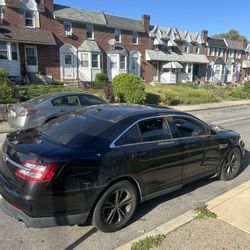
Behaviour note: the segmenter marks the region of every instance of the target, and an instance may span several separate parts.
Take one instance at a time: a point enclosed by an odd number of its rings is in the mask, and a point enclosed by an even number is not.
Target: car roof
[[[83,115],[88,116],[94,117],[97,119],[105,120],[114,123],[118,123],[118,122],[127,118],[131,118],[135,116],[143,116],[147,117],[151,115],[153,116],[157,115],[176,114],[186,114],[184,113],[170,108],[164,107],[158,107],[142,105],[130,104],[105,104],[103,105],[97,105],[84,108],[77,111],[76,112]]]

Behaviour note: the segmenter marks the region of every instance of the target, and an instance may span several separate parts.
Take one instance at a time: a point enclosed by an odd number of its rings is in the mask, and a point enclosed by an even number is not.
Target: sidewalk
[[[243,184],[208,202],[207,205],[209,210],[217,214],[217,219],[212,219],[202,220],[194,219],[193,211],[190,211],[158,227],[152,231],[116,249],[119,250],[129,249],[133,243],[150,236],[154,236],[160,234],[166,235],[165,239],[158,249],[174,249],[178,250],[197,249],[250,249],[250,215],[249,211],[250,203],[250,181]]]

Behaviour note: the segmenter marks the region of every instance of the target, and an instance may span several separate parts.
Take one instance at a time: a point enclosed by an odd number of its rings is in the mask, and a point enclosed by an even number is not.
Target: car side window
[[[180,117],[175,117],[177,118],[173,118],[173,122],[177,132],[177,136],[178,138],[187,137],[199,136],[206,135],[206,130],[204,125],[199,123],[198,121],[195,121],[191,119],[188,119]]]
[[[57,98],[53,100],[52,99],[52,104],[53,106],[57,106],[57,107],[62,105],[62,98]]]
[[[81,95],[80,94],[79,98],[82,106],[95,105],[103,104],[106,103],[102,100],[98,98],[93,96]]]
[[[115,144],[117,146],[127,145],[136,143],[140,143],[141,142],[141,138],[139,132],[138,127],[139,126],[135,125],[131,128],[118,139]]]
[[[154,118],[156,119],[151,119],[142,121],[138,123],[143,142],[156,141],[160,140],[171,139],[171,133],[165,119],[163,118]]]

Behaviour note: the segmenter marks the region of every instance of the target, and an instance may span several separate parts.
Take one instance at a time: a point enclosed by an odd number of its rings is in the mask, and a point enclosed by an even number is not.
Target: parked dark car
[[[0,192],[3,198],[2,209],[8,214],[23,222],[29,227],[45,227],[49,226],[82,224],[88,219],[99,229],[106,232],[112,232],[123,228],[133,216],[138,203],[181,188],[185,184],[204,177],[218,176],[223,180],[231,180],[238,174],[244,155],[244,144],[239,134],[232,131],[226,130],[211,126],[191,115],[174,110],[133,105],[116,105],[94,106],[82,109],[57,119],[36,129],[9,133],[5,140],[0,157]]]
[[[8,120],[10,127],[19,130],[23,130],[37,127],[49,121],[65,114],[86,106],[94,105],[107,104],[107,102],[98,97],[94,95],[83,93],[78,93],[65,92],[61,93],[54,93],[34,98],[22,103],[13,105],[9,108],[8,113]]]

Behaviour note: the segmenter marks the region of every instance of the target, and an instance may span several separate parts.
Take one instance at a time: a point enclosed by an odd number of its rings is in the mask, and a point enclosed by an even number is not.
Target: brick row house
[[[171,28],[150,25],[150,16],[144,14],[140,20],[111,15],[101,12],[95,12],[54,4],[53,0],[0,0],[0,66],[7,69],[12,77],[18,81],[27,73],[33,79],[43,76],[47,80],[53,79],[57,80],[90,82],[95,80],[96,74],[102,72],[107,73],[109,80],[120,73],[130,72],[141,77],[147,82],[171,83],[197,81],[202,82],[206,81],[219,83],[228,82],[241,82],[250,78],[250,45],[225,39],[210,38],[206,30],[197,33]]]

